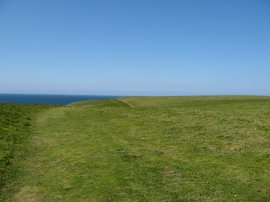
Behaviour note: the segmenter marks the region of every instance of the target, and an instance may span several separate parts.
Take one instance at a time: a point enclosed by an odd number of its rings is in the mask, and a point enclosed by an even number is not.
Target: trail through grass
[[[16,192],[16,188],[15,184],[18,177],[21,173],[21,164],[22,160],[26,155],[28,151],[28,143],[31,138],[32,134],[31,128],[37,114],[43,112],[43,111],[56,106],[54,105],[28,105],[6,104],[1,103],[0,106],[0,201],[3,201],[10,196],[14,192]]]
[[[80,102],[70,106],[50,109],[40,115],[32,129],[34,134],[30,144],[31,152],[22,164],[25,173],[19,180],[17,192],[9,201],[270,201],[270,97],[231,97],[134,97],[118,99]]]

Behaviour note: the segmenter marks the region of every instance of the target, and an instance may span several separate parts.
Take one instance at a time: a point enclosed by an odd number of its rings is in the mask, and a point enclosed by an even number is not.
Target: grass
[[[89,101],[79,102],[67,107],[50,108],[38,115],[35,120],[35,124],[28,126],[31,134],[28,141],[29,151],[26,156],[20,162],[22,175],[17,176],[15,185],[17,192],[5,199],[9,201],[270,201],[270,97],[242,96],[220,96],[218,97],[131,97],[107,100]]]
[[[53,106],[47,105],[28,105],[6,104],[0,104],[0,194],[1,192],[0,198],[1,202],[3,200],[13,192],[14,192],[14,183],[20,173],[20,163],[22,159],[25,155],[27,150],[26,149],[29,138],[30,140],[31,129],[30,129],[36,114],[41,112]]]

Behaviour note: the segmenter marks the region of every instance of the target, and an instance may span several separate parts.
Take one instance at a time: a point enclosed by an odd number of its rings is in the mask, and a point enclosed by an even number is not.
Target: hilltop
[[[204,97],[131,97],[103,100],[86,101],[75,103],[69,106],[55,107],[49,107],[34,115],[29,129],[31,134],[27,144],[29,145],[27,153],[20,163],[23,174],[18,176],[13,184],[16,189],[12,191],[6,188],[11,194],[1,194],[6,200],[17,201],[270,201],[270,175],[269,171],[270,159],[270,97],[242,96],[206,96]]]

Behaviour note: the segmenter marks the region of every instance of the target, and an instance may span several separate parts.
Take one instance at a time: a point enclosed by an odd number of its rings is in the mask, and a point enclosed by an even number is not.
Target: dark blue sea
[[[69,104],[73,102],[87,100],[103,99],[107,99],[119,97],[120,96],[108,96],[88,95],[56,95],[36,94],[0,94],[0,103],[8,103],[27,104],[61,104],[65,105]]]

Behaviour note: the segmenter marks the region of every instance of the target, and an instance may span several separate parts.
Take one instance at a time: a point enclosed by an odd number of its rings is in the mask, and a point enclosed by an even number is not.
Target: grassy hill
[[[17,191],[14,195],[4,198],[9,201],[270,201],[270,97],[238,96],[229,96],[209,97],[130,97],[117,99],[79,102],[67,107],[55,107],[47,109],[36,116],[35,121],[29,128],[31,138],[27,141],[29,151],[20,162],[22,173],[13,184]]]

